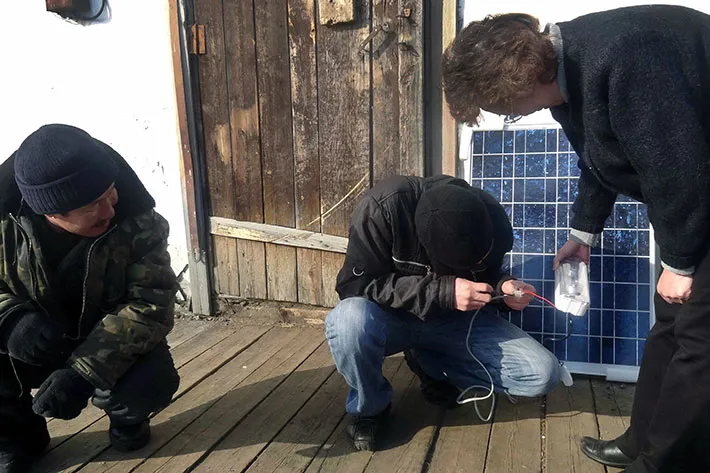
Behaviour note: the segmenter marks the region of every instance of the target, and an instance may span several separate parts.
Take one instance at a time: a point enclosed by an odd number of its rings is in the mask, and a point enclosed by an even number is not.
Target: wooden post
[[[200,238],[200,231],[206,233],[206,229],[200,227],[200,213],[204,207],[196,193],[201,183],[196,182],[199,171],[195,169],[193,158],[193,147],[196,136],[191,131],[190,117],[194,114],[191,97],[188,96],[190,88],[184,85],[190,84],[190,73],[183,66],[187,61],[187,43],[181,26],[183,18],[178,4],[179,0],[169,0],[169,22],[173,63],[175,92],[180,145],[180,162],[181,180],[190,273],[190,284],[192,303],[192,311],[198,314],[208,315],[213,312],[207,243]]]
[[[455,120],[451,116],[447,103],[444,96],[442,96],[442,171],[441,173],[456,176],[458,154],[457,133],[457,128]],[[457,0],[443,0],[442,25],[442,52],[444,52],[456,35],[457,17]]]

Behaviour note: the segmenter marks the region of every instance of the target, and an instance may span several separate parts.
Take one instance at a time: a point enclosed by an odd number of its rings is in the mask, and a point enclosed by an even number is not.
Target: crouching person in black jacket
[[[447,176],[424,178],[398,176],[380,183],[365,195],[353,215],[345,263],[338,276],[336,289],[342,300],[326,319],[326,334],[337,368],[350,387],[345,409],[354,418],[347,430],[358,450],[374,450],[385,426],[390,406],[392,387],[382,372],[384,357],[404,351],[411,369],[421,378],[423,394],[429,402],[452,407],[474,396],[470,387],[478,386],[477,395],[490,388],[516,396],[533,397],[545,394],[557,385],[564,370],[554,355],[519,328],[497,315],[497,308],[524,309],[530,301],[531,295],[513,296],[517,292],[534,292],[535,288],[501,271],[504,256],[512,247],[512,229],[504,210],[494,198],[460,180]],[[494,301],[494,296],[503,294],[510,295]],[[504,303],[496,308],[491,302]]]

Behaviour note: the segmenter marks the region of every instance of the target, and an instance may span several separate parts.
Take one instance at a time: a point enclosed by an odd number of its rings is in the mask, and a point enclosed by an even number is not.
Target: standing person
[[[173,324],[176,281],[167,250],[168,224],[154,209],[154,201],[130,167],[116,151],[77,128],[65,125],[46,125],[28,136],[13,156],[0,166],[0,473],[27,473],[33,460],[48,446],[50,440],[45,418],[70,419],[77,417],[91,399],[94,405],[106,411],[110,420],[109,437],[113,447],[122,451],[138,450],[150,441],[149,414],[168,405],[180,381],[165,339]],[[32,397],[32,388],[40,388]]]
[[[579,192],[573,207],[570,239],[557,253],[554,265],[574,255],[588,262],[590,247],[595,245],[619,193],[647,203],[663,266],[657,285],[654,306],[657,321],[648,338],[640,372],[629,430],[617,439],[601,440],[586,438],[581,442],[584,453],[603,464],[627,468],[626,472],[678,471],[671,460],[682,447],[680,439],[692,430],[703,429],[694,423],[710,406],[710,209],[710,16],[679,6],[639,6],[591,14],[540,29],[537,18],[524,14],[494,15],[467,25],[445,52],[442,65],[447,100],[455,118],[468,123],[477,122],[481,109],[504,115],[526,115],[547,107],[562,127],[580,158]]]
[[[522,310],[529,304],[531,296],[526,294],[515,296],[516,290],[534,294],[535,288],[510,276],[502,268],[505,254],[511,250],[513,241],[512,229],[505,210],[494,198],[483,190],[471,188],[465,181],[448,176],[422,177],[396,176],[383,181],[367,192],[353,214],[345,263],[338,275],[336,289],[342,300],[326,318],[326,336],[337,367],[350,388],[345,407],[353,419],[347,430],[357,450],[377,450],[388,421],[392,387],[381,371],[384,357],[404,351],[409,367],[419,376],[424,397],[434,404],[452,407],[476,394],[497,391],[516,396],[533,397],[546,394],[558,384],[565,371],[554,355],[526,333],[497,314],[496,308]],[[491,305],[495,296],[503,306]]]

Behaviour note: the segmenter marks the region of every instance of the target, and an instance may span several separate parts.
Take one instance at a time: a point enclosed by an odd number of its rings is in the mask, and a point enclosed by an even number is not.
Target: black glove
[[[28,312],[15,317],[14,320],[6,321],[3,325],[3,329],[0,333],[0,352],[6,353],[11,357],[26,363],[39,366],[44,365],[58,365],[64,362],[69,348],[68,342],[63,336],[63,330],[61,325],[47,316],[32,312]]]
[[[64,368],[54,372],[43,382],[33,400],[33,411],[37,414],[44,417],[52,417],[67,420],[77,417],[88,404],[88,401],[95,389],[93,385],[72,368]]]

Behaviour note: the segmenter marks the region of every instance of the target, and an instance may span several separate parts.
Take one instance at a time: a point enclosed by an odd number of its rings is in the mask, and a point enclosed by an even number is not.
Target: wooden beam
[[[293,247],[320,250],[337,253],[346,253],[348,238],[273,225],[241,221],[217,217],[211,217],[211,234],[226,237]]]
[[[188,62],[185,32],[181,26],[183,21],[178,0],[169,0],[169,21],[177,114],[177,124],[179,132],[181,185],[188,251],[192,312],[205,315],[211,314],[213,310],[209,272],[207,243],[200,240],[200,232],[206,230],[200,227],[200,219],[198,215],[204,208],[195,191],[202,185],[197,181],[195,165],[193,158],[193,147],[196,136],[191,131],[194,127],[194,107],[190,93],[190,72],[183,66]]]
[[[458,147],[457,140],[457,125],[450,113],[449,108],[442,89],[442,151],[441,155],[442,163],[442,173],[448,175],[456,176]],[[457,0],[443,0],[442,25],[442,41],[443,53],[456,36],[457,16]]]

